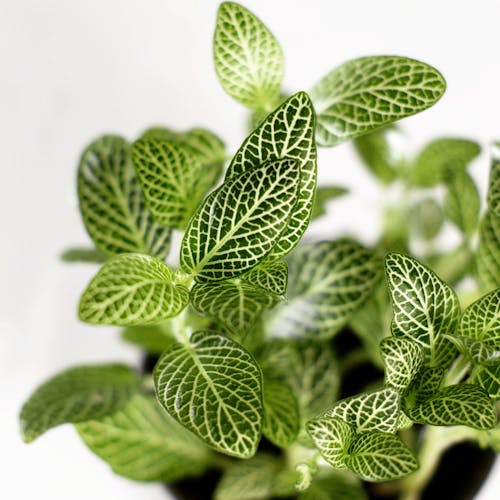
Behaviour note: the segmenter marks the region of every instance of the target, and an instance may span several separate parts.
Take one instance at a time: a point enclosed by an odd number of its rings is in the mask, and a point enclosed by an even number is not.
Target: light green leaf
[[[332,466],[339,469],[346,468],[346,461],[350,446],[355,438],[355,432],[352,426],[342,419],[338,417],[322,417],[311,420],[307,423],[307,431],[313,440],[316,447],[320,452],[323,458]]]
[[[444,369],[440,367],[423,367],[417,375],[408,389],[404,394],[404,408],[415,406],[419,405],[427,400],[438,391],[442,382],[444,373]]]
[[[289,386],[282,382],[275,380],[266,378],[264,385],[264,405],[265,413],[263,427],[263,433],[269,441],[282,448],[286,448],[294,442],[297,437],[300,426],[300,418],[297,400]]]
[[[36,390],[22,407],[20,417],[22,434],[24,441],[31,442],[46,431],[58,425],[69,422],[74,423],[96,418],[112,413],[122,407],[139,388],[139,377],[127,366],[116,364],[108,365],[82,366],[69,369],[53,377],[40,386]]]
[[[407,215],[408,219],[408,223],[413,233],[418,237],[428,241],[434,239],[439,233],[443,225],[444,219],[444,215],[443,210],[439,204],[431,197],[427,197],[420,200],[410,208]]]
[[[469,140],[458,138],[441,138],[433,141],[426,145],[418,155],[410,172],[410,178],[417,186],[428,187],[436,185],[445,180],[445,175],[449,172],[454,173],[458,171],[463,171],[480,153],[480,146],[476,143]]]
[[[196,476],[202,473],[208,465],[210,457],[210,450],[204,444],[171,418],[159,405],[153,396],[136,395],[119,411],[111,415],[76,425],[79,435],[90,449],[109,464],[115,473],[137,481],[156,481],[169,482],[188,477]]]
[[[331,201],[348,193],[348,190],[345,188],[334,186],[319,186],[316,191],[316,195],[311,216],[311,220],[321,217],[327,213],[327,204]]]
[[[341,400],[321,416],[325,418],[336,417],[350,424],[356,433],[375,431],[391,433],[396,431],[399,412],[400,400],[398,392],[392,388],[384,388],[384,389],[369,393],[364,393]]]
[[[348,139],[354,138],[395,121],[422,111],[433,105],[444,93],[446,85],[442,75],[434,68],[424,63],[404,57],[392,56],[376,56],[356,59],[346,62],[329,73],[314,86],[310,93],[317,115],[316,141],[322,146],[334,146]]]
[[[386,256],[386,273],[393,304],[394,316],[392,332],[394,336],[407,338],[421,345],[424,351],[425,361],[432,366],[437,366],[451,362],[455,354],[455,348],[443,335],[453,333],[457,326],[460,315],[460,306],[455,292],[429,269],[411,257],[401,254],[391,253]]]
[[[72,262],[93,263],[102,263],[106,261],[106,256],[102,254],[99,250],[91,248],[82,248],[77,247],[66,249],[61,255],[61,259],[63,262],[74,263]]]
[[[196,284],[191,291],[191,303],[200,313],[205,314],[213,318],[230,332],[238,337],[243,337],[255,323],[263,310],[273,306],[277,300],[275,296],[258,287],[239,279],[235,279],[216,283]]]
[[[126,341],[141,347],[154,354],[160,354],[173,343],[176,341],[174,335],[166,324],[160,324],[162,325],[146,326],[137,326],[127,327],[122,333],[122,338]]]
[[[492,398],[496,400],[500,399],[500,359],[496,358],[485,362],[474,372],[470,380],[473,384],[477,385],[486,391],[490,396]]]
[[[500,142],[493,143],[492,152],[492,159],[490,173],[488,196],[488,210],[495,214],[498,217],[500,217]]]
[[[225,280],[241,274],[259,264],[270,252],[285,228],[297,200],[300,171],[296,162],[286,159],[267,163],[259,167],[247,171],[226,181],[221,187],[208,196],[192,218],[184,235],[181,250],[181,264],[185,272],[195,274],[198,281]]]
[[[155,258],[138,254],[124,254],[114,257],[105,263],[86,288],[81,297],[79,307],[79,318],[83,321],[94,324],[107,324],[128,326],[158,324],[178,314],[187,306],[189,299],[189,291],[184,285],[176,284],[174,274],[167,265]]]
[[[288,264],[284,261],[278,261],[272,262],[264,261],[264,262],[243,275],[241,278],[247,282],[257,286],[271,293],[282,296],[286,293],[288,277]]]
[[[318,473],[309,489],[299,495],[298,500],[368,500],[368,497],[360,481],[352,474],[346,471],[327,469]]]
[[[447,190],[444,205],[445,214],[464,234],[470,237],[476,230],[478,223],[480,205],[479,194],[474,181],[466,171],[459,170],[449,174],[446,178],[446,184]]]
[[[132,166],[129,146],[125,140],[117,136],[103,136],[88,146],[81,157],[78,172],[78,193],[80,208],[85,226],[96,246],[105,255],[110,256],[121,253],[134,252],[150,254],[161,259],[165,258],[169,251],[171,230],[163,227],[154,221],[146,207]]]
[[[488,347],[483,343],[479,341],[475,341],[466,337],[451,336],[446,336],[468,360],[471,363],[476,364],[480,364],[495,357],[498,352]]]
[[[463,243],[448,251],[432,254],[426,257],[426,262],[442,280],[449,284],[453,284],[458,282],[472,272],[473,255],[467,243]]]
[[[314,138],[315,115],[309,96],[303,92],[298,92],[289,98],[266,118],[256,130],[248,136],[234,157],[227,170],[226,179],[253,169],[266,162],[286,158],[296,160],[300,171],[300,183],[297,202],[291,215],[287,228],[269,255],[269,259],[276,260],[281,258],[288,254],[298,243],[308,226],[311,215],[316,186],[317,168],[317,156]]]
[[[401,411],[398,418],[397,429],[399,430],[403,430],[411,428],[413,425],[413,421],[403,412],[405,411]]]
[[[219,7],[213,44],[215,69],[220,82],[227,93],[236,100],[246,106],[255,109],[264,109],[270,111],[269,105],[278,97],[284,73],[284,57],[278,42],[262,22],[249,11],[237,3],[229,2],[223,2]]]
[[[476,255],[476,261],[477,269],[480,281],[487,289],[500,288],[500,216],[496,216],[493,212],[487,211],[482,220],[480,227],[479,238],[479,242]]]
[[[163,353],[154,370],[155,387],[159,401],[172,416],[185,427],[200,437],[210,446],[224,453],[246,459],[254,455],[260,437],[263,411],[262,394],[262,374],[252,355],[237,343],[217,333],[206,330],[195,332],[191,337],[189,344],[175,344]]]
[[[364,480],[376,482],[394,480],[405,476],[415,471],[418,467],[418,463],[412,451],[402,442],[398,436],[379,432],[360,434],[351,446],[349,456],[346,461],[348,468]]]
[[[461,384],[448,386],[435,393],[422,403],[412,408],[406,408],[405,412],[414,422],[440,426],[465,425],[477,429],[490,429],[496,425],[496,412],[487,392],[475,384]]]
[[[270,314],[268,329],[269,335],[283,337],[299,337],[313,335],[326,338],[335,335],[350,318],[355,311],[361,307],[372,291],[381,274],[382,266],[379,258],[374,252],[363,247],[354,242],[342,240],[335,242],[323,242],[306,244],[297,249],[289,259],[289,279],[287,293],[289,301],[286,305],[277,305]]]
[[[404,338],[389,337],[382,340],[380,347],[381,354],[383,358],[385,366],[385,383],[400,392],[406,389],[416,377],[420,370],[423,364],[423,350],[421,346],[415,342]]]

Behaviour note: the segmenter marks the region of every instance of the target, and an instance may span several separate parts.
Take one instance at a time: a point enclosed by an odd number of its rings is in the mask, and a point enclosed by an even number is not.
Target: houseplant
[[[475,244],[479,206],[477,192],[464,167],[479,153],[474,142],[447,138],[428,145],[415,159],[394,158],[387,146],[398,129],[386,127],[393,121],[431,106],[444,92],[444,82],[438,71],[420,62],[394,56],[365,58],[346,63],[329,74],[307,94],[281,95],[282,53],[272,35],[246,10],[234,4],[221,5],[214,42],[216,70],[226,91],[252,109],[252,131],[228,166],[222,186],[213,191],[227,155],[220,139],[202,129],[181,133],[152,128],[130,146],[120,137],[103,136],[86,149],[79,168],[79,196],[83,219],[98,251],[66,253],[66,257],[106,260],[81,298],[80,318],[91,323],[124,325],[125,337],[161,355],[152,378],[120,365],[81,367],[59,375],[39,388],[21,411],[23,431],[26,441],[59,423],[74,421],[85,442],[119,473],[135,479],[170,481],[199,475],[213,465],[225,471],[215,497],[250,498],[295,494],[304,498],[339,497],[341,488],[351,499],[364,494],[347,468],[370,481],[386,481],[406,476],[392,487],[407,498],[418,495],[442,446],[466,437],[494,445],[496,420],[490,395],[496,398],[498,298],[498,164],[494,161],[488,207],[481,223],[479,245]],[[316,190],[316,144],[330,146],[354,138],[359,153],[382,182],[399,184],[403,203],[386,209],[384,230],[376,249],[370,250],[350,240],[296,246],[312,216],[321,212],[321,201],[342,192],[333,186]],[[385,388],[361,387],[361,397],[336,403],[341,378],[364,357],[386,370]],[[442,224],[443,208],[431,195],[413,200],[409,193],[439,184],[445,186],[445,216],[462,230],[464,242],[447,253],[434,251],[432,243]],[[456,294],[428,268],[455,286],[469,276],[478,276],[478,300],[460,314]],[[179,270],[165,264],[172,229],[184,231]],[[349,349],[339,363],[340,338],[348,335],[347,325],[360,338],[362,349]],[[392,335],[385,287],[381,282],[386,253],[386,274],[394,312]],[[418,261],[406,255],[415,236],[421,240]],[[256,452],[262,434],[279,449]],[[385,460],[369,452],[375,444]],[[418,432],[411,422],[428,425]],[[420,456],[419,471],[411,448]],[[151,396],[154,386],[161,406]],[[465,423],[472,427],[443,427]]]

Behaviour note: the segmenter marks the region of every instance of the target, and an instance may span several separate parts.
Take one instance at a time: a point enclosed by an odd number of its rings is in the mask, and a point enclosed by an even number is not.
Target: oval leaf
[[[285,295],[287,287],[288,275],[288,264],[284,261],[268,262],[264,261],[264,262],[243,275],[242,279],[249,283],[250,283],[276,295]]]
[[[477,385],[483,389],[495,400],[500,399],[500,359],[493,359],[486,362],[477,369],[471,378],[471,382]]]

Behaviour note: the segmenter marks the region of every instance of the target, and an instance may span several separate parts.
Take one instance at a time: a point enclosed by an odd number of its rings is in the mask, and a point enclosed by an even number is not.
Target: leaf
[[[479,194],[476,186],[472,178],[467,172],[459,170],[450,175],[447,179],[446,185],[447,189],[444,205],[445,213],[448,219],[454,223],[464,234],[470,237],[476,230],[478,223],[480,205]]]
[[[126,141],[120,137],[107,135],[97,139],[86,148],[81,158],[78,170],[78,193],[80,208],[85,226],[96,246],[103,254],[110,256],[122,253],[135,252],[148,254],[163,259],[167,256],[170,245],[171,229],[163,227],[154,221],[146,207],[132,166],[129,147]]]
[[[364,393],[341,400],[330,409],[324,413],[323,418],[337,417],[350,424],[356,433],[375,431],[391,433],[396,431],[399,412],[399,407],[400,401],[398,392],[392,388],[384,388],[384,389],[369,393]]]
[[[205,314],[215,319],[232,333],[243,338],[250,328],[254,325],[262,311],[266,308],[272,307],[276,302],[276,297],[260,288],[254,286],[239,279],[215,283],[197,284],[191,289],[191,303],[200,313]]]
[[[497,351],[494,350],[488,347],[482,342],[472,340],[466,337],[460,337],[448,336],[448,338],[467,359],[470,363],[477,364],[483,363],[497,356]]]
[[[316,186],[317,168],[317,156],[314,138],[315,115],[309,96],[303,92],[298,92],[290,97],[264,120],[259,127],[248,136],[234,157],[229,166],[226,175],[226,180],[248,170],[254,169],[265,162],[286,158],[295,160],[300,168],[300,184],[298,192],[298,199],[287,226],[287,230],[283,233],[268,258],[272,260],[278,260],[288,254],[297,245],[308,226],[312,212]]]
[[[489,394],[489,396],[495,400],[500,399],[500,359],[495,359],[484,362],[472,376],[470,380],[472,383],[480,387]]]
[[[367,494],[359,480],[349,472],[329,469],[318,473],[309,489],[299,495],[298,500],[368,500]]]
[[[82,248],[76,247],[66,249],[61,255],[61,259],[63,262],[74,263],[72,262],[93,263],[102,263],[107,259],[99,250],[91,248]]]
[[[457,326],[460,315],[460,308],[458,300],[454,291],[429,269],[411,257],[401,254],[391,253],[386,256],[386,274],[393,303],[394,317],[392,334],[397,337],[405,337],[416,342],[422,346],[426,363],[432,366],[437,366],[451,362],[455,354],[455,350],[452,343],[443,336],[449,333],[453,333]]]
[[[205,470],[210,460],[210,451],[204,444],[171,418],[159,405],[153,396],[136,395],[119,411],[111,415],[76,425],[79,435],[90,449],[109,464],[115,473],[137,481],[156,481],[169,482],[188,477],[197,476]]]
[[[459,171],[463,171],[480,153],[480,146],[476,143],[469,140],[458,138],[440,138],[431,142],[424,147],[418,155],[410,172],[410,178],[416,185],[424,187],[430,187],[439,184],[445,180],[445,175],[451,172],[453,174]]]
[[[473,257],[471,250],[466,243],[461,243],[460,245],[448,251],[430,255],[426,257],[426,262],[444,282],[451,284],[457,283],[472,271]]]
[[[334,146],[348,139],[354,138],[395,121],[422,111],[433,105],[444,93],[446,85],[442,75],[434,68],[424,63],[409,58],[394,56],[377,56],[361,58],[349,61],[336,68],[320,80],[313,88],[310,93],[317,115],[316,141],[322,146]]]
[[[288,264],[284,261],[279,261],[271,262],[265,261],[248,272],[240,277],[247,282],[257,286],[271,293],[282,296],[286,293],[288,277]]]
[[[320,452],[322,457],[332,466],[339,469],[346,468],[346,462],[349,448],[355,437],[355,432],[352,426],[342,419],[338,417],[322,417],[311,420],[307,423],[307,431],[313,440],[316,447]]]
[[[490,211],[498,217],[500,217],[500,142],[493,143],[492,152],[492,157],[490,173],[488,196],[488,210]]]
[[[115,257],[106,262],[91,281],[81,296],[79,307],[79,318],[83,321],[93,324],[107,324],[128,326],[158,324],[178,314],[187,306],[189,299],[189,291],[184,285],[176,284],[174,274],[167,265],[155,258],[138,254],[123,254]]]
[[[379,257],[373,251],[366,249],[354,242],[344,240],[335,242],[323,242],[306,244],[297,249],[289,259],[289,278],[287,294],[289,300],[288,304],[276,306],[270,315],[268,326],[268,334],[272,336],[291,337],[314,336],[328,338],[336,334],[346,323],[355,311],[361,307],[372,291],[381,274],[381,263]]]
[[[242,458],[254,456],[260,436],[263,410],[262,397],[262,374],[252,355],[237,343],[217,333],[206,330],[195,332],[191,337],[189,344],[175,344],[163,353],[154,370],[154,377],[157,396],[161,404],[175,419],[202,439],[210,446],[224,453]]]
[[[433,239],[440,233],[444,220],[443,208],[432,198],[428,197],[420,200],[411,207],[408,214],[408,223],[411,228],[413,233],[418,237],[428,241]]]
[[[175,342],[175,338],[173,334],[165,324],[149,326],[139,326],[127,327],[122,333],[122,338],[126,341],[137,345],[153,354],[160,354],[173,343]]]
[[[240,5],[232,2],[224,2],[219,6],[213,44],[215,69],[220,82],[225,91],[236,100],[246,106],[255,109],[269,109],[269,105],[278,97],[284,73],[284,57],[280,46],[272,34],[261,21],[249,11]]]
[[[410,386],[404,394],[404,410],[408,407],[416,406],[426,401],[438,391],[442,382],[444,373],[444,369],[440,367],[423,367],[417,375]]]
[[[479,233],[479,241],[476,256],[476,262],[479,279],[486,289],[500,288],[500,217],[494,215],[491,211],[487,211],[482,220]]]
[[[376,482],[394,480],[405,476],[413,472],[418,468],[418,463],[414,455],[406,445],[402,442],[398,436],[379,432],[372,432],[359,435],[351,446],[347,464],[348,468],[364,480]]]
[[[487,392],[478,386],[470,384],[459,384],[445,387],[414,408],[408,408],[404,411],[413,421],[424,424],[441,426],[464,425],[477,429],[490,429],[496,425],[496,412]]]
[[[311,216],[311,220],[321,217],[327,213],[327,203],[339,197],[343,196],[348,193],[348,190],[345,188],[334,186],[319,186],[316,191],[316,195]]]
[[[107,365],[81,366],[69,369],[53,377],[37,388],[22,407],[20,416],[22,436],[25,442],[30,442],[48,430],[60,424],[81,422],[107,415],[121,408],[138,389],[139,385],[139,377],[127,366],[116,364]]]
[[[259,264],[270,252],[288,223],[289,218],[296,202],[300,171],[295,161],[286,159],[268,163],[229,179],[222,186],[207,197],[192,218],[186,230],[181,247],[181,266],[188,273],[195,274],[198,281],[208,281],[229,279],[243,273]]]
[[[297,401],[293,392],[286,384],[272,379],[265,379],[264,390],[264,405],[265,413],[263,427],[263,433],[267,439],[277,446],[285,448],[291,445],[297,437],[300,427],[300,415]]]
[[[385,383],[400,392],[404,390],[408,387],[418,374],[423,364],[423,351],[421,345],[404,338],[389,337],[382,340],[380,347],[381,354],[384,360],[385,368]]]

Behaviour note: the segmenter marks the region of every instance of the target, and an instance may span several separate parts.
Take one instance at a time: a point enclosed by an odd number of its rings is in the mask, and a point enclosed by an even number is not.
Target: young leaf
[[[77,425],[79,435],[90,449],[109,464],[115,473],[137,481],[156,481],[169,482],[188,477],[196,476],[202,473],[208,465],[210,457],[210,449],[170,417],[152,396],[136,395],[122,409],[111,415],[98,419],[85,422]]]
[[[498,217],[500,217],[500,142],[498,142],[493,144],[492,153],[492,159],[490,173],[488,196],[488,210],[495,214]]]
[[[405,476],[413,472],[418,468],[418,463],[414,455],[402,441],[398,436],[379,432],[372,432],[359,435],[350,448],[346,463],[348,468],[364,480],[376,482],[394,480]]]
[[[410,172],[410,178],[416,185],[424,187],[430,187],[436,185],[445,180],[445,175],[449,172],[453,173],[464,170],[480,153],[480,147],[477,143],[465,139],[455,138],[441,138],[433,141],[426,145],[418,155]]]
[[[102,254],[99,250],[90,248],[79,248],[75,247],[66,249],[61,255],[61,261],[71,263],[75,262],[96,263],[102,263],[106,261],[106,256]]]
[[[175,276],[168,266],[159,260],[145,255],[135,254],[124,254],[115,257],[106,262],[91,281],[81,296],[79,307],[79,318],[83,321],[93,324],[106,324],[127,326],[157,324],[180,313],[187,306],[189,299],[189,290],[182,285],[175,283]]]
[[[412,382],[408,389],[405,391],[403,403],[405,408],[419,405],[427,400],[438,391],[442,382],[444,373],[444,369],[440,367],[425,367],[419,371],[419,372]]]
[[[354,475],[347,471],[328,469],[318,473],[309,489],[299,495],[298,500],[368,500],[368,497],[360,481]]]
[[[313,440],[316,447],[320,452],[323,458],[332,466],[339,469],[346,468],[346,461],[349,448],[355,437],[355,432],[353,427],[339,417],[323,417],[310,420],[307,424],[307,431]]]
[[[447,191],[444,206],[445,213],[449,220],[453,222],[464,234],[470,237],[477,229],[480,205],[479,194],[474,181],[466,171],[459,170],[449,175],[446,183]]]
[[[175,228],[181,228],[185,226],[204,193],[196,193],[197,183],[202,172],[202,165],[197,155],[193,154],[191,150],[172,141],[149,139],[140,139],[133,144],[131,149],[133,161],[146,203],[154,218],[163,225]]]
[[[477,269],[480,280],[485,287],[490,289],[495,288],[500,288],[500,216],[496,216],[492,211],[487,211],[483,218],[480,226],[479,241],[476,257],[476,261]]]
[[[276,297],[263,289],[252,285],[240,279],[235,279],[216,283],[196,284],[191,291],[191,303],[200,313],[205,314],[215,319],[233,334],[243,337],[254,324],[262,311],[266,308],[272,307],[276,302]]]
[[[110,256],[121,253],[134,252],[150,254],[161,259],[165,258],[169,250],[171,230],[163,227],[153,220],[144,203],[131,161],[129,146],[125,140],[117,136],[103,136],[88,146],[81,158],[78,170],[78,193],[80,208],[85,226],[96,246],[103,254]]]
[[[23,405],[20,416],[22,434],[24,441],[31,442],[46,431],[58,425],[69,422],[74,423],[97,418],[112,413],[122,407],[138,389],[140,380],[137,375],[127,366],[116,364],[107,365],[81,366],[67,370],[53,377],[40,386],[30,397],[27,402]]]
[[[122,339],[145,349],[150,353],[155,354],[160,354],[172,344],[176,341],[174,335],[169,330],[168,326],[161,324],[162,325],[146,326],[139,326],[127,327],[122,333]]]
[[[386,274],[392,299],[394,312],[393,329],[393,335],[397,337],[405,337],[421,345],[424,351],[425,361],[432,366],[437,366],[451,362],[455,354],[455,347],[443,336],[454,332],[460,316],[460,307],[455,292],[430,270],[414,259],[403,254],[391,253],[386,256]]]
[[[216,72],[220,82],[227,93],[236,100],[246,106],[255,109],[271,110],[270,105],[278,96],[280,90],[284,72],[284,57],[278,42],[264,24],[249,11],[237,3],[229,2],[223,2],[219,7],[214,38],[214,60]]]
[[[208,196],[192,218],[184,236],[181,249],[181,264],[184,271],[195,274],[198,281],[225,280],[241,274],[259,264],[269,253],[285,228],[297,200],[300,171],[297,164],[294,160],[285,159],[267,163],[229,179],[218,189]]]
[[[289,259],[289,280],[287,294],[289,301],[286,305],[277,305],[270,314],[268,326],[268,333],[273,336],[288,337],[299,337],[310,335],[327,338],[336,334],[352,315],[364,302],[372,291],[381,274],[381,263],[379,257],[372,251],[350,241],[327,242],[323,242],[306,244],[297,249]]]
[[[452,341],[459,351],[467,358],[470,363],[477,364],[481,364],[497,356],[497,351],[496,351],[482,342],[473,340],[466,337],[452,336],[448,336],[449,340]]]
[[[396,431],[399,412],[400,399],[397,391],[392,388],[386,388],[381,390],[369,393],[365,393],[347,398],[340,401],[321,416],[325,418],[337,417],[350,424],[353,429],[358,433],[376,431],[391,433]]]
[[[395,121],[422,111],[433,105],[444,93],[446,85],[442,75],[434,68],[424,63],[407,58],[395,56],[376,56],[361,58],[349,61],[330,72],[315,85],[310,93],[317,115],[316,141],[322,146],[334,146],[348,139],[354,138]]]
[[[241,278],[245,281],[274,294],[281,296],[285,295],[287,287],[288,275],[288,264],[284,261],[271,262],[265,261],[264,262],[243,275]]]
[[[484,362],[473,374],[470,380],[473,384],[477,385],[483,389],[495,400],[500,399],[500,359],[497,358]]]
[[[459,384],[445,387],[432,395],[422,403],[412,408],[406,408],[405,412],[414,422],[440,426],[465,425],[477,429],[492,429],[496,423],[496,412],[487,392],[483,389],[473,384]]]
[[[326,214],[327,210],[326,206],[328,202],[339,197],[343,196],[348,193],[347,189],[341,187],[331,186],[322,186],[317,188],[313,208],[311,215],[311,220],[318,218]]]
[[[226,179],[240,174],[245,171],[254,169],[265,162],[286,158],[295,160],[300,168],[300,184],[297,202],[292,213],[286,229],[269,255],[269,259],[276,260],[288,254],[298,243],[308,226],[311,215],[316,186],[317,168],[316,160],[317,156],[314,138],[315,115],[309,96],[303,92],[298,92],[289,98],[266,118],[257,129],[248,136],[234,157],[226,172]]]
[[[263,427],[263,433],[267,439],[277,446],[285,448],[291,445],[295,440],[299,432],[300,424],[300,418],[298,404],[295,396],[291,389],[286,384],[276,380],[266,378],[264,385],[264,407],[265,413]]]
[[[403,338],[390,337],[382,340],[380,347],[381,354],[385,365],[385,383],[400,392],[406,389],[416,377],[420,370],[423,364],[423,350],[420,345],[407,339]]]
[[[226,337],[208,330],[195,332],[191,337],[189,344],[175,344],[163,353],[154,370],[155,385],[158,398],[163,407],[182,425],[196,434],[210,446],[224,453],[246,459],[254,455],[260,436],[263,410],[262,397],[262,375],[260,369],[251,354],[238,344]]]

